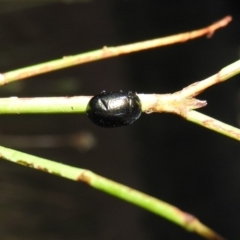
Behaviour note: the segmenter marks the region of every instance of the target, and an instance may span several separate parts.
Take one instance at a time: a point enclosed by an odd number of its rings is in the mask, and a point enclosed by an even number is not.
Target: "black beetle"
[[[92,122],[99,126],[109,128],[123,126],[131,124],[140,117],[141,113],[141,102],[139,98],[136,93],[130,92],[108,92],[104,91],[99,94],[94,96],[88,103],[86,111],[88,116]]]

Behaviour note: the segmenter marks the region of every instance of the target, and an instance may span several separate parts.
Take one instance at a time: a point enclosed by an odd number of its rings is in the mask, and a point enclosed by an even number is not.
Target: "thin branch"
[[[187,111],[198,108],[206,106],[206,101],[201,101],[193,97],[198,95],[208,88],[216,84],[223,82],[240,73],[240,60],[239,60],[227,66],[222,69],[216,74],[206,79],[194,83],[179,91],[172,94],[139,94],[143,104],[142,110],[149,113],[154,112],[170,112],[175,113],[180,115],[184,115]]]
[[[227,136],[239,141],[240,141],[240,129],[231,126],[212,118],[198,112],[192,110],[206,106],[207,102],[193,98],[212,85],[217,84],[223,82],[240,73],[240,60],[239,60],[221,69],[217,74],[216,74],[206,79],[192,84],[180,91],[176,92],[172,94],[165,94],[161,95],[157,94],[139,94],[143,104],[142,109],[144,111],[147,113],[158,112],[169,112],[177,114],[183,117],[187,120],[198,124],[202,126]]]
[[[92,96],[77,96],[73,97],[48,97],[26,98],[11,97],[7,98],[0,98],[0,114],[43,114],[66,113],[85,113],[87,105]],[[167,112],[179,114],[181,115],[186,109],[196,109],[202,107],[206,105],[206,101],[201,101],[197,99],[182,99],[176,94],[137,94],[141,100],[142,104],[142,110],[148,113],[157,112]]]
[[[219,83],[221,83],[227,80],[240,73],[240,60],[237,61],[227,66],[222,69],[216,74],[204,80],[197,82],[194,83],[183,89],[182,91],[178,92],[181,98],[189,98],[197,96],[199,94],[209,87]]]
[[[66,165],[24,153],[0,146],[0,155],[3,159],[52,174],[62,177],[67,178],[74,181],[81,181],[86,183],[92,187],[129,202],[145,209],[171,221],[187,230],[187,231],[194,232],[207,239],[212,240],[223,240],[224,238],[219,235],[203,224],[195,217],[163,201],[157,199],[113,181],[96,174],[88,170],[74,167]]]
[[[41,113],[43,114],[66,113],[82,113],[86,112],[86,107],[91,97],[85,96],[80,96],[78,97],[48,97],[26,98],[20,98],[16,97],[4,98],[0,98],[0,114],[37,114]]]
[[[139,94],[140,98],[143,103],[143,109],[146,113],[161,112],[167,112],[174,113],[181,116],[187,120],[195,123],[224,135],[234,139],[240,141],[240,129],[234,127],[222,122],[208,116],[192,110],[198,108],[206,106],[206,101],[201,101],[197,99],[193,98],[189,98],[183,99],[179,98],[180,94],[177,93],[177,95],[173,94],[160,95],[156,94]]]
[[[195,123],[212,130],[227,136],[236,140],[240,141],[240,129],[234,127],[219,121],[215,119],[205,115],[196,111],[188,111],[184,117],[187,120]]]
[[[207,27],[197,30],[193,31],[170,36],[151,40],[136,43],[114,47],[103,47],[103,49],[93,51],[77,55],[64,57],[61,59],[39,64],[32,66],[12,71],[6,73],[0,74],[0,85],[4,85],[11,82],[41,74],[52,71],[69,67],[80,64],[103,59],[113,57],[138,51],[145,50],[157,47],[173,44],[180,43],[202,36],[207,35],[207,37],[211,37],[216,30],[220,28],[224,27],[232,20],[231,16],[226,16],[226,17],[215,23]]]

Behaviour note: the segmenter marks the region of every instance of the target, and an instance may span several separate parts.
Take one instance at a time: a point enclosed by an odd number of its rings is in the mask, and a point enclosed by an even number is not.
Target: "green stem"
[[[70,166],[59,163],[24,153],[0,146],[0,154],[1,158],[29,167],[39,170],[62,177],[70,179],[76,181],[82,181],[97,189],[136,205],[156,214],[167,219],[184,228],[188,231],[196,233],[207,239],[216,240],[222,240],[223,238],[207,227],[201,223],[198,219],[191,215],[167,203],[125,186],[108,179],[100,176],[88,170],[83,169]]]
[[[57,97],[35,98],[16,98],[18,97],[10,98],[0,98],[0,114],[45,114],[68,113],[85,113],[87,104],[90,98],[89,96],[83,96],[79,97]],[[187,120],[195,123],[219,133],[240,141],[240,129],[231,126],[208,116],[192,110],[190,111],[183,111],[183,114],[180,114]],[[149,105],[151,106],[156,105],[155,103],[158,98],[157,97],[161,98],[159,106],[160,108],[164,107],[164,111],[171,110],[171,105],[169,105],[170,100],[165,95],[149,94],[138,94],[143,104],[143,108]],[[147,111],[144,108],[143,111]],[[159,110],[160,113],[163,110]],[[178,101],[175,102],[178,103]]]
[[[0,74],[0,85],[2,85],[15,81],[37,75],[56,70],[65,68],[76,65],[98,60],[117,56],[134,52],[177,43],[181,43],[204,35],[210,36],[218,29],[224,27],[232,20],[231,16],[226,16],[226,17],[218,21],[207,27],[193,31],[155,39],[135,43],[114,47],[106,47],[106,46],[101,49],[85,53],[79,54],[72,56],[67,56],[60,59],[51,61],[12,71],[2,74]]]
[[[86,112],[86,107],[90,98],[86,96],[82,96],[78,97],[56,97],[22,98],[13,97],[7,98],[0,98],[0,114],[37,114],[41,113],[45,114],[64,113],[81,113]]]
[[[227,136],[236,140],[240,141],[240,129],[234,127],[229,125],[210,117],[199,112],[195,111],[192,110],[187,112],[184,117],[186,119],[189,121],[193,122],[206,128],[210,129],[219,133]]]

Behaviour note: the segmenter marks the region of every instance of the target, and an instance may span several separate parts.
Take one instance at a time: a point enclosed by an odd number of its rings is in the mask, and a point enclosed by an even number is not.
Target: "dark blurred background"
[[[170,93],[214,74],[223,67],[237,60],[240,52],[240,19],[238,1],[223,0],[201,1],[181,0],[136,1],[126,0],[105,1],[57,0],[12,0],[6,1],[0,0],[0,71],[5,72],[38,63],[101,48],[105,46],[115,46],[174,34],[204,27],[229,14],[233,16],[233,22],[227,27],[216,32],[210,40],[205,37],[181,44],[159,48],[82,65],[34,77],[1,87],[0,97],[16,96],[20,97],[93,95],[104,90],[131,90],[141,93]],[[1,115],[0,120],[0,144],[12,148],[67,164],[88,169],[168,202],[196,216],[204,223],[229,239],[240,239],[240,143],[186,121],[177,116],[168,114],[143,114],[141,118],[131,126],[114,129],[102,129],[92,124],[85,115]],[[0,160],[0,238],[6,240],[39,239],[73,239],[103,239],[107,240],[136,239],[173,239],[196,240],[200,238],[157,216],[91,188],[82,183],[77,183]],[[236,76],[229,81],[213,87],[201,94],[199,98],[208,100],[208,106],[200,111],[235,126],[240,127],[240,77]]]

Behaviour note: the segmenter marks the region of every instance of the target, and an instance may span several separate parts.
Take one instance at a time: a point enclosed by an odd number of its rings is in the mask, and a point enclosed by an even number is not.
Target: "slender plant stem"
[[[41,113],[43,114],[66,113],[81,113],[86,112],[86,108],[87,104],[91,97],[83,96],[77,97],[50,97],[28,98],[20,98],[16,97],[4,98],[0,98],[0,114],[37,114]]]
[[[189,121],[193,122],[207,128],[212,130],[229,137],[234,139],[240,141],[240,129],[234,127],[219,121],[215,119],[196,111],[188,111],[184,117],[185,118]]]
[[[52,71],[65,68],[72,66],[89,62],[117,56],[134,52],[167,45],[173,44],[180,43],[202,36],[207,35],[207,37],[211,37],[216,30],[227,25],[232,19],[230,16],[226,16],[226,17],[211,25],[207,27],[197,30],[193,31],[170,36],[151,40],[130,44],[120,46],[116,47],[103,47],[102,49],[89,52],[72,56],[67,56],[60,59],[51,61],[20,69],[1,74],[0,75],[0,86],[11,82],[41,74]]]
[[[103,177],[92,172],[88,170],[74,167],[66,165],[24,153],[0,146],[0,155],[3,159],[52,174],[72,180],[77,181],[82,181],[86,183],[92,187],[129,202],[145,209],[171,221],[187,230],[187,231],[194,232],[207,239],[214,240],[223,240],[223,238],[209,228],[204,225],[195,217],[165,202],[123,185]]]
[[[219,83],[221,83],[228,80],[234,76],[240,73],[240,60],[237,61],[227,66],[222,69],[216,74],[208,78],[198,82],[196,82],[183,89],[182,91],[178,92],[181,98],[189,98],[197,96],[199,94],[209,87]]]

